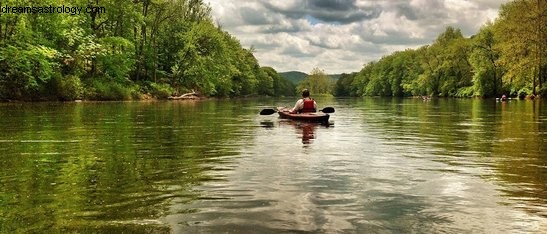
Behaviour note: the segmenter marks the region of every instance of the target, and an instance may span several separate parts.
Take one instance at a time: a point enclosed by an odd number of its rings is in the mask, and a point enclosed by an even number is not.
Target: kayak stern
[[[320,112],[308,113],[297,113],[293,114],[289,112],[289,109],[280,107],[278,107],[278,113],[280,117],[281,118],[285,119],[289,119],[307,122],[315,122],[328,123],[328,122],[330,115],[325,113]]]

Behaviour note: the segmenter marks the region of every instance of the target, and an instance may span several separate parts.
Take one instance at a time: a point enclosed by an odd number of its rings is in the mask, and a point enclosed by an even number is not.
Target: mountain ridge
[[[308,74],[300,71],[289,71],[285,72],[279,72],[278,74],[285,78],[294,84],[297,85],[302,81],[308,76]],[[342,74],[328,74],[327,76],[335,81],[337,81],[341,75]]]

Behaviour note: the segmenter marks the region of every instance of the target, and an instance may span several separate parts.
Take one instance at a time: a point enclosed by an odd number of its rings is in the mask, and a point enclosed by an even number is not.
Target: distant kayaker
[[[504,93],[500,99],[500,101],[503,101],[501,102],[507,101],[507,97]]]
[[[290,113],[303,113],[316,112],[317,108],[317,105],[315,101],[310,97],[310,93],[308,89],[304,89],[302,92],[302,99],[299,99],[296,103],[294,107],[290,110]]]

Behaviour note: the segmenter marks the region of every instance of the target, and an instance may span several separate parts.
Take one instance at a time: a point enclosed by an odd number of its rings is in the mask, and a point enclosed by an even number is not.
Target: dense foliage
[[[148,95],[164,98],[194,90],[206,96],[294,95],[295,85],[281,76],[272,67],[260,67],[253,53],[253,48],[244,49],[237,39],[212,22],[210,7],[201,0],[43,0],[2,0],[2,6],[58,6],[79,7],[84,10],[79,14],[51,13],[34,14],[8,13],[0,14],[0,100],[67,100],[82,99],[114,100],[138,98]],[[547,60],[545,54],[547,43],[547,1],[519,0],[502,5],[498,19],[483,26],[478,33],[466,39],[458,28],[449,27],[430,45],[393,53],[377,61],[366,64],[360,72],[341,75],[334,86],[325,72],[317,68],[300,83],[298,89],[309,88],[315,94],[331,94],[347,96],[401,96],[422,95],[459,97],[480,96],[485,97],[506,94],[514,96],[537,95],[547,96]]]
[[[273,68],[269,67],[263,67],[261,68],[266,75],[266,79],[262,79],[267,81],[272,80],[272,87],[263,85],[259,87],[263,90],[259,90],[260,93],[269,94],[273,94],[279,96],[295,96],[295,86],[292,82],[278,74]]]
[[[0,14],[0,99],[36,100],[49,99],[72,100],[81,98],[107,100],[114,100],[136,98],[144,94],[150,94],[161,98],[193,90],[209,96],[274,95],[289,95],[295,90],[271,68],[261,68],[252,53],[252,49],[243,49],[238,40],[212,23],[211,8],[200,0],[138,0],[134,1],[116,0],[47,0],[43,1],[21,0],[2,1],[2,6],[52,6],[83,7],[81,14],[52,13],[34,14],[9,13]],[[85,12],[87,6],[94,7],[95,11]]]
[[[485,24],[478,33],[470,38],[464,38],[459,29],[449,27],[430,45],[424,46],[415,50],[408,50],[394,53],[384,57],[378,61],[366,64],[358,73],[342,75],[335,87],[335,95],[346,96],[400,96],[421,95],[463,97],[478,96],[485,97],[506,94],[514,96],[537,95],[547,96],[547,89],[544,85],[547,81],[547,60],[545,56],[547,45],[547,2],[534,0],[520,0],[507,3],[501,7],[499,18],[494,22]]]

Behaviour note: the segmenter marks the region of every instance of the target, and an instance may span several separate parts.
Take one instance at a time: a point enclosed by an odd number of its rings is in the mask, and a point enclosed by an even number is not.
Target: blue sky
[[[315,25],[321,23],[325,23],[325,22],[318,19],[310,15],[306,15],[304,18],[311,24],[309,25]]]
[[[359,71],[363,65],[395,51],[419,47],[431,43],[448,26],[460,28],[466,37],[473,35],[488,21],[493,21],[497,16],[500,5],[509,0],[331,0],[282,0],[278,1],[260,0],[204,0],[212,7],[214,19],[222,28],[238,38],[243,46],[247,48],[254,46],[255,54],[261,66],[271,66],[279,72],[290,71],[310,72],[316,66],[330,74]]]

